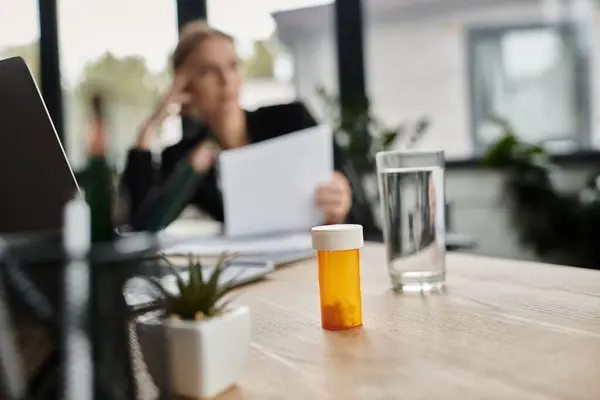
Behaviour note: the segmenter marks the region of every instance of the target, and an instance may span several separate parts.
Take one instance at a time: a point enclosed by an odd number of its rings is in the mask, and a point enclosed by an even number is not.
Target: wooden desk
[[[398,295],[390,290],[382,245],[367,244],[362,253],[363,329],[341,333],[325,332],[320,327],[319,304],[316,261],[311,260],[281,268],[266,281],[243,289],[240,300],[252,306],[253,336],[244,374],[235,388],[221,396],[219,400],[331,399],[390,400],[467,400],[481,399],[538,400],[600,400],[600,272],[573,268],[452,254],[447,257],[448,287],[446,294],[429,295],[411,294]]]

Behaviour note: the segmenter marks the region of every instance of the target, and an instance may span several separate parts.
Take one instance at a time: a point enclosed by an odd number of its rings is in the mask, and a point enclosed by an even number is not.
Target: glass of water
[[[387,257],[388,270],[394,289],[400,291],[433,291],[443,289],[445,282],[445,228],[444,155],[442,151],[387,151],[377,153],[376,158],[380,199],[383,216],[383,226]]]

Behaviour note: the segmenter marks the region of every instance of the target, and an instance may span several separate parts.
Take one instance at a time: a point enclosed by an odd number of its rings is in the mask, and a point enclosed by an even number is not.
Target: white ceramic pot
[[[231,387],[240,376],[250,343],[250,314],[248,306],[237,306],[221,316],[202,321],[159,320],[151,317],[138,319],[136,329],[141,349],[149,372],[160,392],[191,398],[202,398],[215,396]]]

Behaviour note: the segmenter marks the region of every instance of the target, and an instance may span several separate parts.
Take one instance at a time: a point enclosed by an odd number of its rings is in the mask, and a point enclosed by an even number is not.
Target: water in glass
[[[378,168],[381,203],[383,209],[384,233],[386,245],[388,267],[393,287],[402,291],[428,291],[442,289],[445,281],[444,170],[442,166],[387,168]]]

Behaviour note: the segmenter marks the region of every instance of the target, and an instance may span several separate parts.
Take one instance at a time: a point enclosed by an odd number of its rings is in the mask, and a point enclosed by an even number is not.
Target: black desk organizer
[[[14,237],[0,237],[0,400],[63,399],[65,385],[74,378],[65,372],[74,366],[65,362],[66,337],[78,326],[83,326],[91,345],[94,370],[92,387],[88,388],[91,400],[132,400],[138,396],[132,365],[129,333],[130,313],[122,292],[124,284],[131,276],[147,274],[153,265],[158,265],[157,257],[158,241],[154,235],[139,233],[120,238],[111,243],[94,245],[87,257],[90,275],[89,306],[81,313],[65,312],[69,302],[65,301],[65,266],[68,261],[63,250],[60,235],[44,234]],[[19,369],[20,356],[14,339],[16,335],[12,317],[33,321],[36,327],[48,333],[52,343],[51,353],[31,377],[26,379]],[[10,308],[12,313],[5,312]]]

